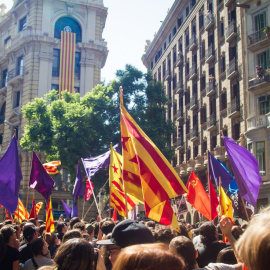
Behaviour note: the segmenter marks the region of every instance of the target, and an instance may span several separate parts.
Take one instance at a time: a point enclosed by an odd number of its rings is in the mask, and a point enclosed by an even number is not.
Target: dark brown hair
[[[75,229],[73,230],[71,230],[67,231],[63,237],[62,242],[65,242],[71,239],[77,238],[81,238],[81,234],[79,230]]]

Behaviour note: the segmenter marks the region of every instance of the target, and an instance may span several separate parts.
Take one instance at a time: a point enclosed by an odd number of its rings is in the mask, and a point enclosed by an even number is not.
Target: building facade
[[[76,32],[75,71],[74,92],[79,92],[81,96],[90,91],[93,87],[101,82],[101,69],[105,64],[108,52],[107,45],[102,36],[107,16],[107,9],[104,5],[102,0],[83,0],[79,1],[71,0],[14,0],[13,7],[5,14],[5,5],[1,5],[0,28],[0,133],[0,157],[4,153],[15,131],[19,140],[22,135],[26,121],[22,116],[21,107],[37,97],[42,97],[52,89],[58,90],[59,84],[60,56],[61,31]],[[26,204],[26,196],[31,167],[31,153],[19,147],[21,167],[23,174],[20,191],[22,201]],[[60,199],[71,199],[71,194],[63,189],[67,176],[64,171],[59,178],[59,182],[52,196],[54,210],[61,210]]]
[[[204,0],[200,1],[192,0],[180,1],[176,0],[170,10],[152,42],[148,42],[145,53],[142,60],[147,69],[152,71],[154,80],[163,82],[166,95],[169,100],[167,118],[175,121],[176,128],[171,142],[175,148],[175,158],[172,163],[182,179],[186,184],[190,172],[195,171],[205,187],[207,182],[207,149],[230,168],[222,138],[222,133],[226,136],[231,137],[243,146],[251,145],[255,147],[256,143],[264,140],[255,137],[257,133],[256,128],[250,133],[250,123],[258,118],[259,110],[255,112],[253,107],[256,102],[256,95],[253,99],[254,91],[249,88],[250,81],[248,80],[249,72],[255,73],[255,56],[250,56],[251,52],[247,52],[247,28],[249,19],[245,17],[250,11],[244,3],[239,3],[233,0]],[[267,129],[269,131],[269,117],[267,113],[262,116],[264,120],[263,134],[266,148],[267,146]],[[192,208],[188,214],[193,222],[199,218]],[[257,95],[269,91],[269,81],[263,84],[268,86],[263,90],[259,87]],[[261,1],[265,8],[267,1]],[[267,182],[268,177],[261,176]],[[265,197],[262,191],[259,196]],[[262,201],[258,200],[259,206]]]

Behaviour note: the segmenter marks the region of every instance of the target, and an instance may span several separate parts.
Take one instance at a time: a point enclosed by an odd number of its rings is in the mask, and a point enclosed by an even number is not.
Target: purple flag
[[[66,218],[69,218],[70,212],[71,214],[71,210],[69,206],[62,200],[61,201],[62,203],[66,214]]]
[[[76,206],[74,200],[72,204],[71,214],[71,218],[79,216],[78,215],[78,210]]]
[[[33,150],[32,161],[32,165],[30,178],[29,185],[32,188],[38,191],[45,199],[47,201],[52,192],[53,188],[55,184],[54,180],[51,177],[47,172],[43,166],[35,152]]]
[[[84,194],[83,180],[80,167],[80,163],[78,161],[77,172],[74,188],[73,191],[74,200],[77,200],[75,199],[79,196],[85,195]]]
[[[221,178],[221,184],[223,188],[227,189],[227,188],[231,182],[232,182],[233,178],[224,168],[216,158],[208,151],[209,172],[209,177],[211,180],[215,180],[216,186],[219,186],[219,178]]]
[[[15,136],[13,136],[8,148],[0,161],[0,204],[11,213],[14,214],[17,207],[18,202],[18,198],[20,183],[23,177],[20,166],[18,154],[17,144]]]
[[[256,203],[260,187],[262,180],[259,171],[259,167],[258,162],[254,156],[245,148],[238,145],[233,139],[226,137],[222,137],[224,141],[225,148],[227,152],[234,176],[238,186],[240,195],[248,202],[256,208]]]
[[[101,169],[109,165],[110,163],[110,153],[111,151],[109,150],[103,154],[95,157],[86,158],[82,159],[83,164],[87,175],[89,179],[94,176],[95,173]],[[120,153],[119,146],[119,144],[117,144],[112,147],[119,153]]]

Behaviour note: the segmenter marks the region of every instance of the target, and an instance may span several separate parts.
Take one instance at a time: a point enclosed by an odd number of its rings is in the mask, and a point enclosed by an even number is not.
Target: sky
[[[168,10],[173,4],[175,0],[103,0],[105,5],[108,9],[108,14],[103,35],[103,37],[107,43],[107,45],[109,52],[105,66],[101,71],[101,80],[107,83],[114,79],[116,70],[120,69],[124,69],[126,64],[130,64],[142,71],[146,73],[146,69],[142,63],[141,58],[144,53],[144,48],[146,44],[146,40],[153,40],[154,35],[159,29],[167,14]],[[13,0],[0,0],[0,3],[5,3],[8,9],[12,7]]]

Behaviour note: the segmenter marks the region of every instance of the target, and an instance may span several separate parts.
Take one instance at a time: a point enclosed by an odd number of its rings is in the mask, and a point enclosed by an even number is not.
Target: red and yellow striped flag
[[[6,209],[5,210],[5,220],[11,220],[13,224],[14,221],[12,216],[10,212]]]
[[[17,208],[14,214],[14,219],[19,220],[17,221],[22,222],[22,220],[28,220],[29,218],[29,214],[23,204],[20,199],[18,199],[18,203]]]
[[[46,221],[46,230],[45,228],[46,232],[48,232],[53,233],[55,230],[53,216],[52,209],[52,205],[51,198],[49,198],[47,202],[47,206]]]
[[[109,168],[110,190],[110,205],[116,209],[120,215],[125,217],[126,215],[125,193],[123,184],[122,175],[122,156],[113,149],[112,144],[111,147],[110,164]],[[127,194],[127,212],[131,210],[134,206],[135,207],[138,202],[138,200],[129,194]]]
[[[121,131],[122,137],[123,159],[124,183],[127,192],[138,198],[137,195],[141,190],[144,200],[146,215],[150,218],[165,225],[169,225],[175,229],[179,230],[179,228],[176,217],[168,200],[187,192],[187,190],[180,178],[171,165],[164,156],[145,133],[140,128],[123,106],[123,100],[122,93],[120,93],[121,109]]]
[[[40,203],[37,203],[35,208],[36,214],[37,216],[39,213],[39,212],[43,205],[43,202],[38,202]]]
[[[61,165],[61,161],[50,161],[52,162],[44,163],[43,166],[46,170],[48,174],[53,175],[53,174],[57,174],[60,172],[57,169],[57,167]]]
[[[74,78],[75,56],[75,47],[76,35],[77,34],[69,32],[63,31],[61,33],[61,43],[60,60],[60,64],[59,85],[59,94],[61,99],[61,92],[67,90],[69,93],[73,93],[74,85]]]

